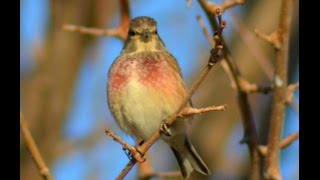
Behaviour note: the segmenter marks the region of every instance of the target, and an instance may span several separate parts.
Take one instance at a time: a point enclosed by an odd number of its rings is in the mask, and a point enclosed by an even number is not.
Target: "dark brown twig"
[[[260,161],[261,161],[258,150],[258,137],[256,128],[248,98],[247,92],[243,89],[240,82],[241,76],[239,69],[235,63],[232,59],[228,48],[226,44],[224,44],[223,52],[225,61],[230,70],[232,77],[234,83],[238,94],[238,99],[239,107],[241,111],[243,124],[244,128],[244,136],[241,142],[245,142],[248,146],[251,160],[251,166],[250,179],[255,180],[260,178],[260,168],[261,170]],[[219,26],[215,19],[216,14],[213,10],[217,5],[213,6],[213,3],[206,0],[199,0],[200,5],[204,10],[210,22],[211,28],[215,29]],[[223,41],[223,36],[222,39]]]
[[[290,145],[299,138],[299,132],[292,134],[287,136],[287,137],[280,141],[279,146],[279,148],[283,149],[289,146]],[[267,154],[268,148],[265,146],[259,146],[259,151],[261,154],[265,156]]]
[[[211,56],[210,56],[208,64],[207,64],[202,72],[195,82],[194,82],[187,95],[180,105],[178,109],[171,115],[167,118],[166,117],[165,122],[169,125],[173,123],[177,116],[178,115],[182,113],[186,106],[188,104],[191,97],[195,91],[199,86],[206,76],[212,67],[218,62],[219,54],[220,51],[223,47],[222,40],[221,38],[222,32],[225,26],[225,22],[221,20],[221,13],[219,9],[217,9],[216,12],[219,26],[217,26],[215,36],[215,48],[211,50]],[[142,145],[140,149],[141,153],[145,153],[160,136],[161,133],[160,128],[153,136]],[[117,180],[123,179],[132,168],[135,165],[136,161],[130,161],[122,171],[117,178]]]
[[[280,139],[285,117],[285,103],[287,99],[287,89],[288,67],[289,38],[289,30],[292,18],[293,4],[293,0],[282,0],[280,20],[277,37],[281,45],[280,48],[275,48],[276,57],[275,66],[274,89],[274,94],[272,108],[271,120],[271,124],[268,141],[268,149],[265,161],[264,179],[281,180],[282,178],[279,168]]]
[[[28,151],[29,151],[33,160],[37,166],[39,170],[40,175],[46,180],[53,180],[53,177],[48,167],[44,161],[34,140],[29,130],[26,122],[22,113],[21,111],[20,113],[20,126],[22,134],[25,139]]]
[[[78,32],[85,34],[87,34],[99,36],[113,36],[118,38],[122,40],[123,41],[126,39],[130,21],[130,11],[129,4],[128,0],[120,0],[120,6],[121,18],[119,26],[115,28],[109,29],[90,28],[86,27],[69,24],[64,25],[62,28],[67,31]]]

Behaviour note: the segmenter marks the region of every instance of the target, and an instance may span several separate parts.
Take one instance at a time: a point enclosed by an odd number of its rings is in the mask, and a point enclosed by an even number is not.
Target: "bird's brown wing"
[[[180,78],[183,80],[183,78],[181,70],[179,65],[176,59],[173,55],[168,52],[168,56],[170,56],[166,59],[168,60],[170,65],[172,65],[172,68],[178,72],[179,72]],[[182,80],[183,86],[183,88],[184,86],[187,94],[188,91],[185,85],[184,80],[183,82]],[[190,99],[189,103],[190,107],[194,107],[193,106],[191,99]]]

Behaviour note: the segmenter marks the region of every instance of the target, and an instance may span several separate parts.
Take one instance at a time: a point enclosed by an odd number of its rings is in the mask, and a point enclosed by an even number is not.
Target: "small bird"
[[[176,60],[167,50],[157,31],[157,24],[155,20],[149,17],[143,16],[134,18],[130,22],[128,35],[123,48],[120,54],[113,63],[109,71],[108,85],[107,90],[108,104],[114,118],[121,129],[138,139],[147,140],[159,129],[164,119],[178,109],[180,104],[187,95],[187,90],[185,86],[179,66]],[[187,125],[189,124],[190,117],[186,118],[179,118],[175,120],[173,124],[169,126],[169,134],[162,134],[161,139],[171,146],[171,148],[178,162],[182,175],[186,179],[195,170],[205,175],[209,175],[210,171],[207,166],[198,154],[188,138],[186,132]],[[191,103],[187,106],[191,107]]]

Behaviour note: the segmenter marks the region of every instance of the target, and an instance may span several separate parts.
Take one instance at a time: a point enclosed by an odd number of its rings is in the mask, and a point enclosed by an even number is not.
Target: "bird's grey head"
[[[147,52],[150,51],[162,51],[166,50],[164,44],[158,34],[157,29],[157,22],[153,19],[149,17],[145,16],[141,16],[135,18],[131,20],[127,37],[125,44],[123,48],[122,52],[127,53]]]

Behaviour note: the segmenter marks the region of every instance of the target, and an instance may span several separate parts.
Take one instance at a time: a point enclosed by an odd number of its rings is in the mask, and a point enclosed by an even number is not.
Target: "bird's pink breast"
[[[149,57],[145,57],[142,59],[138,59],[130,58],[123,60],[119,62],[112,68],[112,72],[110,74],[110,86],[113,88],[120,89],[124,87],[129,81],[133,80],[139,82],[144,85],[156,88],[160,88],[163,90],[170,90],[168,91],[174,90],[171,88],[176,88],[178,83],[172,68],[169,65],[167,61],[159,59]]]

